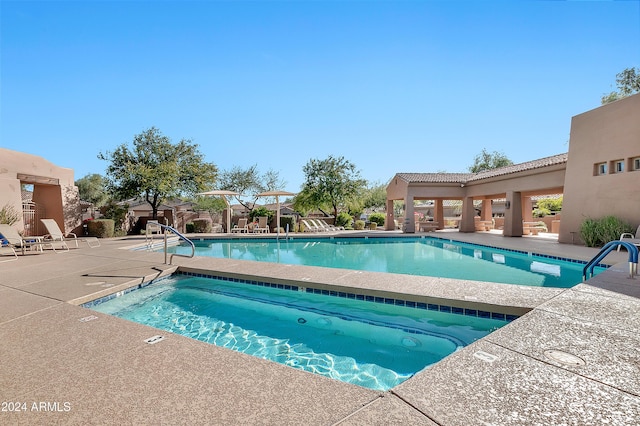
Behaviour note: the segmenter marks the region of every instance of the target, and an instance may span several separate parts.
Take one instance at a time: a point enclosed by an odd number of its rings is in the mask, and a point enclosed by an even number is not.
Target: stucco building
[[[55,219],[61,229],[67,232],[74,232],[81,224],[81,208],[77,188],[74,183],[74,174],[72,169],[57,166],[42,157],[0,148],[0,209],[6,206],[12,207],[14,211],[23,212],[23,194],[23,185],[27,185],[31,192],[28,204],[35,207],[31,214],[22,214],[14,227],[28,235],[41,235],[45,232],[40,228],[40,218],[50,218]]]
[[[563,194],[564,198],[561,222],[559,226],[559,241],[565,243],[580,243],[579,231],[581,223],[587,218],[598,218],[609,215],[617,216],[637,227],[640,223],[640,93],[572,117],[569,152],[506,167],[474,174],[468,173],[397,173],[387,187],[387,229],[394,229],[393,200],[403,200],[405,207],[404,226],[405,232],[415,232],[414,200],[434,200],[434,222],[437,228],[444,227],[443,200],[462,200],[463,204],[459,232],[476,232],[477,207],[480,202],[480,220],[487,221],[492,217],[491,200],[505,199],[503,236],[523,236],[523,225],[532,220],[532,197],[547,194]]]

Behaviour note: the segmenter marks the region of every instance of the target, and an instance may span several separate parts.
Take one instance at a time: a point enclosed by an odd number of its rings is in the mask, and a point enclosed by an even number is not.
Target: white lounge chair
[[[301,220],[304,226],[304,232],[318,232],[320,231],[317,226],[309,220]]]
[[[310,221],[317,226],[318,231],[322,232],[326,232],[331,230],[329,226],[328,226],[320,220],[318,219],[314,219]]]
[[[254,228],[254,232],[257,233],[269,233],[270,229],[268,225],[268,217],[258,217],[258,223]]]
[[[238,222],[231,230],[232,233],[248,233],[248,219],[246,218],[240,218]]]
[[[95,237],[80,237],[79,239],[75,233],[63,233],[57,223],[54,219],[41,219],[42,222],[47,230],[48,234],[43,237],[45,242],[51,244],[51,242],[57,242],[74,241],[76,247],[79,247],[78,242],[86,242],[90,248],[100,247],[100,241]],[[66,249],[68,250],[68,247],[65,242]]]
[[[50,242],[43,241],[43,237],[27,237],[25,238],[20,235],[17,230],[10,225],[6,224],[0,224],[0,233],[4,241],[6,241],[5,247],[9,247],[13,249],[19,248],[23,255],[27,249],[31,250],[36,249],[39,251],[43,251],[43,246],[48,245],[56,252],[56,247]],[[68,250],[66,243],[59,244],[61,248]]]
[[[324,220],[318,220],[319,223],[323,225],[326,229],[333,231],[337,231],[344,230],[344,227],[340,226],[333,225],[329,224]]]
[[[630,233],[625,233],[621,234],[620,239],[620,241],[622,241],[630,243],[640,248],[640,226],[638,226],[635,235]],[[620,251],[620,246],[618,246],[616,251]]]
[[[4,259],[0,261],[0,263],[18,259],[17,253],[16,253],[14,248],[10,245],[9,244],[4,242],[5,241],[0,241],[0,253],[4,253],[5,251],[9,251],[12,253],[13,257],[7,259],[4,254],[0,255],[0,259]]]

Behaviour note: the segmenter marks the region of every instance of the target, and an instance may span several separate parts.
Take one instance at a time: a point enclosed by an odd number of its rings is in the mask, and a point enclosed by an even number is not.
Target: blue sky
[[[224,170],[258,164],[259,170],[278,170],[289,191],[297,192],[304,179],[303,166],[312,158],[343,156],[356,165],[365,179],[384,184],[398,172],[465,172],[481,149],[502,152],[517,163],[567,151],[571,117],[599,106],[601,96],[615,89],[615,75],[626,68],[640,66],[640,1],[134,1],[0,1],[0,146],[42,156],[58,165],[75,169],[76,180],[90,173],[104,173],[107,163],[97,158],[98,152],[108,152],[153,125],[175,142],[184,138],[199,144],[205,158]]]

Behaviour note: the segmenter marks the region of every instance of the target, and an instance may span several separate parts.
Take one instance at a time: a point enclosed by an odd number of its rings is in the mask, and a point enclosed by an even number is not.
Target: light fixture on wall
[[[505,209],[510,209],[511,203],[508,199],[505,203]]]

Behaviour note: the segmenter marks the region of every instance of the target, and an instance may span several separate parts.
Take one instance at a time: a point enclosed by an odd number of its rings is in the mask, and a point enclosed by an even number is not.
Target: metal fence
[[[33,202],[26,202],[22,204],[24,227],[24,236],[37,236],[42,235],[46,232],[40,220],[41,218],[45,218],[45,211],[44,207]]]

